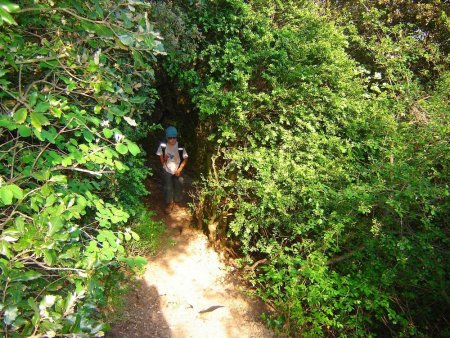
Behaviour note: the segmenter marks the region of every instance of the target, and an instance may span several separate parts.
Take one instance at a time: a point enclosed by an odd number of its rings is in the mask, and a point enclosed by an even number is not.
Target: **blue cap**
[[[177,129],[175,127],[171,126],[169,126],[165,131],[166,137],[177,137]]]

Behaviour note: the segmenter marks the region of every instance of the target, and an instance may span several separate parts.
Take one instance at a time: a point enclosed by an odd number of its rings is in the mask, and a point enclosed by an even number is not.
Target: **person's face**
[[[168,137],[167,139],[169,144],[171,145],[175,145],[177,141],[177,138],[175,137]]]

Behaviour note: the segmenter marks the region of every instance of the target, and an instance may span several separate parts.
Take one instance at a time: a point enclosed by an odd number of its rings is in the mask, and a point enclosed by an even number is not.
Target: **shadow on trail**
[[[126,311],[122,315],[122,316],[112,327],[110,331],[106,333],[106,337],[113,338],[165,338],[171,336],[170,328],[162,313],[160,303],[161,296],[155,287],[149,286],[142,280],[137,288],[128,294],[125,306]]]

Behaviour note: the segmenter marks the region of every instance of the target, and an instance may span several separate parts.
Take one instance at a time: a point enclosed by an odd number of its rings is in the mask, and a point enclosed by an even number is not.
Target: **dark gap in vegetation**
[[[186,169],[186,173],[193,177],[197,177],[200,175],[202,168],[200,161],[201,155],[198,150],[199,148],[198,144],[197,131],[199,121],[198,114],[190,100],[189,94],[177,85],[177,80],[170,77],[164,69],[164,61],[160,58],[155,70],[155,81],[154,85],[158,94],[158,98],[155,104],[154,111],[151,118],[151,122],[160,126],[158,130],[150,132],[142,143],[147,155],[148,162],[158,166],[159,162],[155,160],[156,156],[155,153],[160,142],[165,141],[165,135],[164,131],[168,126],[172,126],[176,127],[179,135],[178,140],[186,149],[189,155],[189,164]],[[152,168],[158,170],[160,167]]]

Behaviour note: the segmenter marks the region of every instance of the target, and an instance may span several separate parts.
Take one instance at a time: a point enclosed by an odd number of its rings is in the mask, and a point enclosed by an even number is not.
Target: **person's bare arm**
[[[175,176],[180,176],[182,172],[188,161],[188,158],[185,158],[181,164],[180,166],[175,173]]]

